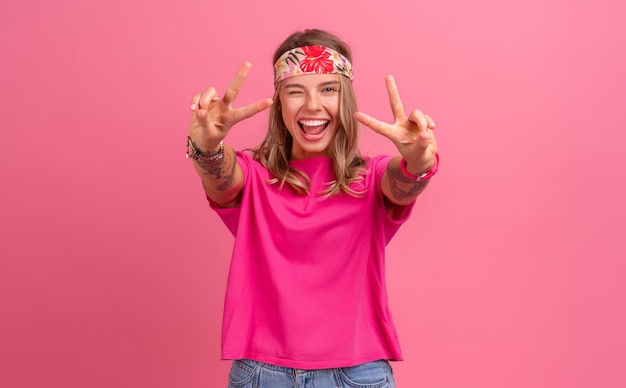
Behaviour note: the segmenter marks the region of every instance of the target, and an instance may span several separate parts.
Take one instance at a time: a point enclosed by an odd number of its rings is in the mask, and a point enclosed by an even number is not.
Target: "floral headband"
[[[334,50],[323,46],[304,46],[289,50],[282,55],[276,62],[274,66],[274,83],[275,87],[283,80],[296,75],[307,74],[340,74],[345,76],[351,80],[353,79],[352,66],[350,62],[346,57]]]

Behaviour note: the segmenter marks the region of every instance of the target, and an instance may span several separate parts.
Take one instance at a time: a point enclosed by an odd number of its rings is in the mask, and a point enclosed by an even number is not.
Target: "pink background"
[[[271,54],[283,38],[294,30],[315,26],[336,32],[352,45],[360,109],[381,119],[392,120],[383,82],[387,73],[395,75],[406,109],[420,108],[435,118],[442,159],[441,171],[416,206],[414,215],[389,246],[389,292],[406,359],[394,365],[399,387],[626,387],[625,221],[626,61],[625,5],[617,0],[450,0],[419,2],[409,0],[288,2],[284,1],[153,1],[4,1],[0,7],[1,76],[0,201],[0,387],[225,387],[229,363],[219,360],[220,320],[232,238],[206,204],[196,173],[183,155],[190,98],[210,84],[222,91],[242,61],[251,61],[254,69],[236,103],[243,104],[271,95]],[[268,117],[261,115],[235,128],[227,140],[239,149],[259,143]],[[364,128],[362,149],[368,154],[395,152],[387,140]]]

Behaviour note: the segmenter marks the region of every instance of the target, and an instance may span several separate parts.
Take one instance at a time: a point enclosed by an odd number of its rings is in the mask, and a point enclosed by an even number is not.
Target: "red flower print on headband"
[[[322,46],[304,46],[291,49],[281,55],[274,65],[274,86],[276,87],[283,80],[290,77],[305,74],[340,74],[352,80],[353,79],[352,66],[350,62],[345,56],[330,48]]]
[[[331,53],[327,51],[325,47],[321,46],[307,46],[302,48],[306,56],[301,62],[300,66],[303,71],[308,73],[309,72],[325,74],[331,74],[334,70],[334,63],[332,59],[330,59]]]

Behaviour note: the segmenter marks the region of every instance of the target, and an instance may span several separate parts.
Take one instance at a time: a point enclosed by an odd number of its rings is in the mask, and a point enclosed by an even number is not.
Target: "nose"
[[[305,104],[307,109],[313,111],[321,110],[322,105],[321,102],[320,96],[314,93],[308,95],[306,100],[306,104]]]

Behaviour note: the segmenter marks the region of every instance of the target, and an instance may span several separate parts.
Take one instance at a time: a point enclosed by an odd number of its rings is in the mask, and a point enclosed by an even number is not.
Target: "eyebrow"
[[[320,87],[323,87],[331,85],[335,85],[340,84],[340,81],[339,81],[331,80],[333,81],[329,81],[323,82],[316,86]],[[305,87],[301,84],[296,83],[292,83],[284,86],[284,88],[303,88]]]

